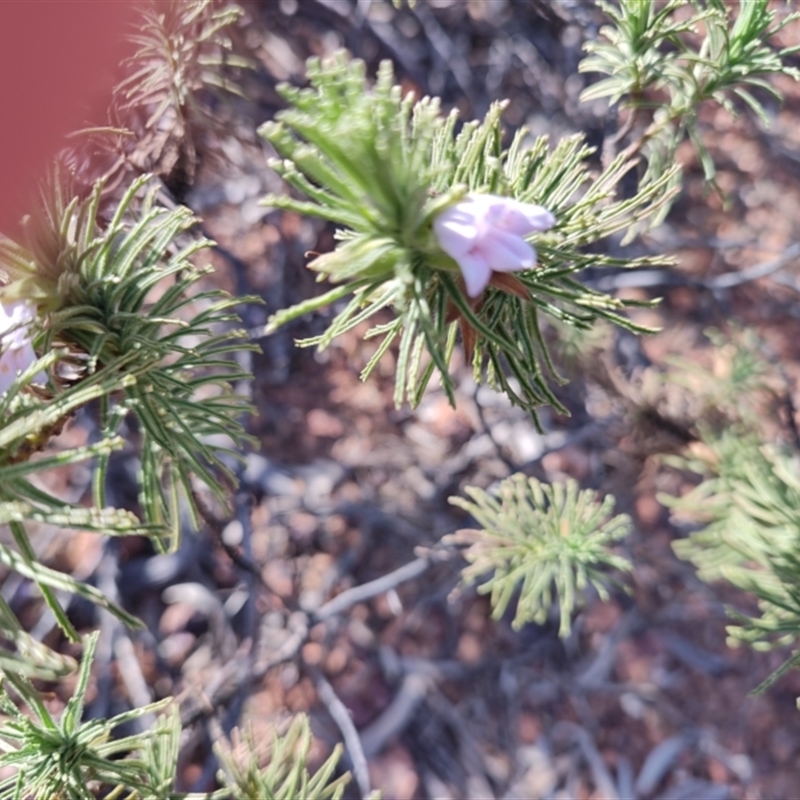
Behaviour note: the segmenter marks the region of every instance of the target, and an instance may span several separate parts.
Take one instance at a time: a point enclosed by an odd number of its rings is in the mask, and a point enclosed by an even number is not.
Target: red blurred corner
[[[125,41],[137,5],[131,0],[0,0],[0,177],[0,232],[14,236],[19,218],[29,212],[39,184],[56,154],[64,144],[66,134],[91,124],[104,124],[118,64],[134,47]]]

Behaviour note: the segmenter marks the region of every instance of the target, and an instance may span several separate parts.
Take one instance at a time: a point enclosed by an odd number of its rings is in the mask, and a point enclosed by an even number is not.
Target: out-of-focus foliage
[[[450,502],[470,513],[481,528],[463,529],[444,539],[444,543],[468,546],[463,554],[469,563],[462,575],[467,583],[487,579],[477,587],[480,593],[490,594],[494,618],[501,618],[513,599],[517,597],[513,626],[518,628],[529,622],[544,622],[556,599],[559,607],[559,635],[566,636],[570,631],[572,613],[581,602],[580,593],[591,585],[605,599],[608,595],[604,584],[610,570],[629,570],[631,566],[627,559],[613,552],[612,546],[630,532],[630,519],[625,515],[611,516],[615,499],[607,495],[601,502],[592,490],[581,490],[575,480],[547,485],[518,473],[503,481],[491,494],[471,486],[465,490],[471,500],[451,496]]]
[[[242,800],[259,800],[266,797],[272,800],[338,800],[342,797],[350,774],[332,778],[342,753],[339,745],[314,774],[307,771],[312,739],[308,718],[303,715],[296,715],[283,735],[275,734],[268,746],[260,746],[253,731],[229,746],[217,744],[214,748],[222,766],[220,778],[228,787],[226,797]]]
[[[585,49],[590,54],[579,66],[580,72],[598,72],[609,76],[586,89],[581,97],[586,100],[604,97],[634,105],[643,101],[643,92],[650,87],[668,90],[670,97],[667,113],[692,120],[694,104],[712,98],[733,113],[735,109],[730,95],[741,98],[766,122],[767,116],[763,106],[745,87],[761,89],[779,101],[782,97],[764,77],[773,74],[786,74],[800,79],[798,70],[785,64],[784,59],[800,50],[800,45],[775,50],[768,40],[800,15],[798,11],[776,21],[777,9],[766,0],[748,0],[738,3],[729,3],[722,0],[698,0],[689,7],[680,0],[660,4],[645,0],[619,0],[618,5],[599,0],[598,4],[609,16],[612,22],[599,31],[606,41],[588,42]]]
[[[730,609],[736,623],[728,627],[731,642],[747,642],[757,649],[770,649],[777,646],[796,645],[800,632],[800,467],[796,456],[777,448],[760,445],[755,437],[730,432],[699,447],[683,459],[671,458],[670,464],[702,476],[699,485],[681,498],[661,496],[659,500],[672,508],[675,519],[701,526],[684,539],[674,543],[676,554],[695,563],[701,579],[711,582],[724,579],[758,598],[760,616],[752,617]],[[794,657],[761,688],[765,688],[799,659]]]
[[[715,329],[708,329],[703,332],[711,344],[711,364],[708,370],[685,358],[675,357],[667,359],[668,371],[664,382],[691,394],[694,401],[695,423],[705,428],[719,431],[734,425],[739,431],[751,431],[757,428],[776,387],[770,358],[765,344],[752,329],[739,329],[732,326],[725,332]]]
[[[366,378],[393,342],[399,341],[395,402],[417,404],[436,370],[451,401],[453,388],[450,367],[459,322],[465,347],[478,381],[487,380],[527,410],[548,403],[565,412],[548,385],[558,378],[541,332],[540,315],[545,314],[584,330],[600,317],[640,331],[619,313],[627,303],[584,287],[574,276],[589,266],[632,267],[654,262],[649,259],[620,259],[597,253],[597,243],[658,210],[674,172],[667,169],[661,179],[628,200],[615,200],[616,186],[632,165],[620,157],[598,176],[589,172],[587,160],[592,152],[581,136],[567,137],[552,147],[545,136],[532,141],[524,129],[517,132],[509,148],[502,147],[501,104],[495,104],[483,121],[466,123],[457,135],[457,114],[441,115],[438,99],[404,97],[387,61],[382,64],[374,88],[367,86],[364,64],[340,54],[326,61],[308,61],[309,89],[280,88],[290,107],[260,129],[281,156],[272,166],[309,200],[270,195],[264,203],[327,219],[341,226],[337,248],[314,259],[308,266],[338,286],[324,294],[273,316],[268,332],[301,315],[351,297],[323,334],[299,343],[324,347],[386,306],[395,310],[395,320],[372,327],[366,337],[383,337],[379,348],[364,370]],[[469,192],[504,195],[546,207],[558,219],[555,228],[536,237],[539,266],[494,282],[477,302],[466,298],[455,263],[439,249],[431,230],[433,218]]]
[[[585,48],[589,55],[580,63],[579,71],[600,73],[608,76],[586,88],[581,97],[585,101],[606,97],[631,108],[626,126],[632,133],[632,142],[625,151],[631,157],[641,150],[647,159],[647,169],[639,188],[659,179],[666,168],[674,164],[677,145],[687,136],[692,140],[704,167],[707,180],[712,181],[715,174],[714,164],[703,144],[697,127],[698,109],[706,101],[714,101],[735,115],[737,99],[753,110],[766,125],[770,117],[758,93],[780,100],[782,95],[766,78],[777,73],[800,79],[800,71],[786,63],[787,58],[800,49],[800,45],[777,49],[769,44],[772,37],[799,16],[797,11],[778,20],[779,6],[766,0],[742,0],[738,3],[721,0],[696,0],[690,4],[677,0],[659,4],[650,0],[619,0],[615,3],[597,0],[611,21],[601,29],[601,40],[587,43]],[[666,206],[652,221],[661,222],[670,206]]]
[[[242,7],[226,0],[144,0],[141,5],[141,19],[130,39],[137,47],[135,54],[123,63],[127,75],[115,88],[107,126],[77,132],[73,137],[73,147],[65,154],[71,168],[83,186],[92,186],[99,178],[106,181],[106,194],[112,194],[118,186],[145,172],[158,175],[179,196],[193,184],[197,165],[198,146],[227,135],[223,121],[212,109],[215,96],[221,93],[241,94],[234,69],[252,67],[251,62],[233,51],[229,30],[243,15]]]
[[[37,640],[24,630],[13,611],[4,598],[0,597],[0,635],[7,641],[14,644],[16,652],[6,647],[0,650],[0,671],[5,676],[18,676],[24,678],[54,681],[76,670],[78,665],[71,657],[58,653]],[[4,503],[0,508],[0,515],[9,507]]]

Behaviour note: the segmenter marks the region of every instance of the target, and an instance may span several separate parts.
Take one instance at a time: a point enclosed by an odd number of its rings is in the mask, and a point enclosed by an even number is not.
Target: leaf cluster
[[[160,176],[176,195],[182,195],[193,183],[196,171],[198,145],[210,133],[227,135],[224,124],[211,108],[212,100],[221,93],[242,95],[234,70],[252,66],[249,60],[233,52],[230,29],[244,15],[241,6],[226,0],[142,0],[135,32],[127,38],[137,47],[135,53],[122,63],[125,76],[115,87],[107,126],[87,129],[73,134],[73,147],[66,153],[71,167],[89,187],[99,178],[106,179],[106,194],[130,182],[131,176],[149,172]]]
[[[107,182],[96,181],[87,196],[60,164],[42,190],[41,205],[25,221],[24,241],[18,243],[0,234],[0,296],[3,302],[25,301],[35,306],[42,317],[36,328],[36,348],[43,354],[0,399],[0,524],[8,528],[12,542],[0,544],[0,563],[35,583],[65,635],[75,642],[79,638],[57,596],[63,592],[77,595],[109,610],[129,626],[139,626],[138,620],[105,597],[100,590],[41,564],[30,540],[30,530],[43,525],[116,536],[145,535],[162,551],[177,545],[180,508],[187,508],[197,523],[195,493],[203,484],[224,504],[234,481],[231,464],[246,438],[241,422],[250,405],[234,392],[234,382],[247,377],[234,359],[247,348],[233,308],[240,301],[202,286],[208,269],[195,266],[196,258],[214,244],[194,234],[196,220],[188,209],[159,206],[157,183],[145,175],[127,185],[108,211]],[[222,29],[238,17],[237,9],[218,12],[214,3],[200,2],[162,4],[160,21],[173,21],[177,40],[161,42],[203,62],[212,75],[217,61],[197,43],[223,47]],[[74,663],[30,638],[8,606],[1,604],[0,629],[9,646],[0,657],[4,673],[52,680],[74,668]],[[106,506],[105,489],[109,457],[123,446],[122,425],[136,430],[140,461],[140,516]],[[69,504],[45,490],[37,478],[51,470],[88,461],[95,462],[93,507]],[[88,446],[59,451],[47,447],[77,411],[91,405],[99,410],[100,440]],[[146,48],[138,54],[141,71],[122,88],[130,104],[152,105],[169,81]],[[181,102],[190,103],[200,83],[187,73]],[[47,389],[29,385],[42,370],[50,376]],[[142,36],[155,35],[150,17]],[[162,61],[180,67],[165,51]],[[124,148],[115,155],[124,162]]]
[[[98,589],[40,563],[28,534],[28,525],[43,525],[94,532],[103,535],[150,535],[157,541],[167,539],[169,533],[162,525],[142,523],[132,512],[100,506],[86,508],[65,502],[45,491],[33,479],[48,470],[93,459],[104,459],[123,444],[121,439],[113,437],[88,446],[10,461],[0,466],[0,524],[7,526],[16,547],[0,542],[0,563],[35,583],[64,633],[73,641],[80,639],[55,593],[65,591],[79,596],[112,612],[129,626],[139,626],[138,620],[111,601]],[[7,661],[3,672],[14,669],[28,675],[31,669],[40,678],[53,671],[53,659],[60,660],[58,656],[43,645],[35,646],[10,609],[2,602],[1,627],[4,638],[16,645],[21,657],[6,653],[1,657]],[[69,405],[60,398],[27,414],[18,407],[12,410],[10,424],[0,430],[0,454],[19,453],[19,447],[27,443],[26,432],[39,433],[43,419],[60,416]],[[66,393],[83,402],[102,393],[102,383]],[[29,668],[25,664],[27,658],[32,658]]]
[[[308,718],[298,714],[283,734],[275,734],[268,748],[259,748],[251,733],[242,747],[217,743],[215,750],[222,765],[218,775],[222,788],[212,793],[186,794],[174,792],[181,732],[180,719],[176,706],[170,698],[105,719],[82,720],[99,633],[86,638],[75,690],[58,720],[47,708],[40,694],[26,678],[14,673],[5,676],[15,695],[28,706],[30,713],[24,713],[5,687],[0,687],[0,709],[7,717],[0,725],[0,800],[88,800],[100,795],[115,800],[286,800],[340,800],[350,776],[333,777],[342,751],[338,746],[313,775],[308,768],[312,740]],[[158,713],[152,729],[114,739],[114,729]]]
[[[220,776],[229,788],[224,796],[236,800],[256,800],[262,798],[273,800],[340,800],[349,781],[349,773],[333,778],[341,753],[341,746],[337,746],[315,773],[309,773],[308,766],[312,740],[308,717],[297,715],[282,735],[275,734],[267,747],[260,747],[252,730],[232,746],[216,744],[215,750],[222,766]]]
[[[8,528],[12,542],[0,544],[0,563],[34,583],[68,639],[80,639],[57,596],[62,592],[77,595],[111,612],[129,626],[139,626],[138,620],[106,597],[100,590],[40,563],[30,539],[30,528],[43,525],[115,536],[146,535],[163,551],[177,545],[180,508],[192,509],[198,480],[224,503],[234,479],[230,463],[245,438],[241,417],[250,406],[234,392],[233,382],[246,375],[232,358],[247,346],[235,329],[234,300],[217,291],[197,291],[206,270],[195,267],[191,258],[211,244],[188,233],[195,219],[185,208],[169,211],[154,204],[154,192],[144,177],[130,187],[111,222],[103,227],[96,216],[102,184],[85,200],[69,196],[60,182],[29,229],[27,247],[4,238],[0,243],[0,256],[8,283],[0,291],[14,298],[30,295],[46,312],[37,339],[44,354],[0,399],[0,524]],[[5,602],[0,603],[0,633],[14,647],[3,651],[0,661],[4,674],[53,679],[74,668],[72,662],[31,639]],[[106,473],[111,454],[125,444],[119,434],[125,421],[139,423],[141,516],[108,506],[105,500]],[[52,470],[88,461],[96,462],[92,507],[70,504],[51,494],[37,478]],[[101,437],[96,443],[60,451],[48,446],[75,412],[93,403],[98,408]],[[30,380],[42,370],[50,376],[48,388],[30,387]]]
[[[87,639],[75,691],[58,720],[50,712],[33,686],[23,678],[7,676],[15,691],[30,707],[31,715],[24,714],[4,688],[0,692],[0,706],[8,718],[0,726],[0,764],[4,777],[0,778],[0,798],[7,800],[27,798],[34,800],[92,800],[103,787],[114,790],[108,797],[148,800],[167,800],[169,788],[167,784],[153,785],[151,765],[154,741],[166,735],[168,730],[160,724],[152,731],[115,739],[111,737],[115,728],[164,708],[171,700],[161,701],[117,715],[113,719],[81,721],[98,634],[94,634]],[[173,782],[175,764],[173,764],[169,785]]]
[[[796,576],[787,584],[783,568],[797,562],[798,532],[800,517],[800,476],[796,459],[785,451],[760,445],[755,437],[727,432],[685,457],[670,459],[669,463],[701,476],[702,480],[692,491],[679,498],[663,495],[659,499],[671,508],[676,519],[701,526],[685,539],[675,542],[674,548],[678,555],[694,562],[703,580],[712,581],[724,579],[755,594],[762,603],[762,617],[728,629],[734,638],[751,642],[758,648],[787,643],[800,636],[800,597],[795,590]]]
[[[117,89],[117,110],[137,132],[123,127],[86,132],[67,169],[113,162],[111,182],[91,181],[88,193],[79,184],[87,173],[75,168],[70,180],[60,168],[43,191],[41,207],[27,219],[22,243],[0,236],[0,297],[3,302],[26,301],[41,314],[34,331],[36,351],[44,353],[0,398],[0,522],[12,541],[0,543],[0,563],[35,584],[68,640],[80,640],[59,599],[61,593],[76,594],[106,609],[133,628],[142,624],[95,588],[40,563],[29,536],[40,525],[115,536],[146,535],[162,552],[176,545],[184,510],[197,519],[196,492],[202,485],[224,505],[235,482],[232,466],[246,440],[242,420],[251,407],[233,385],[250,377],[236,362],[242,351],[250,348],[233,308],[249,298],[232,298],[203,284],[210,269],[194,263],[213,243],[195,234],[196,220],[187,208],[159,205],[164,189],[147,175],[131,180],[131,146],[146,147],[148,139],[168,129],[188,150],[205,107],[198,97],[208,87],[234,90],[218,72],[230,43],[222,30],[238,18],[241,9],[202,0],[154,4],[145,15],[132,75]],[[0,597],[0,671],[16,697],[1,693],[0,704],[9,719],[0,726],[0,768],[0,797],[29,798],[117,798],[163,800],[173,797],[181,724],[175,711],[159,718],[152,732],[114,739],[116,728],[162,708],[168,700],[103,720],[81,721],[97,635],[88,639],[75,695],[57,721],[29,679],[55,680],[78,668],[73,659],[49,649],[26,632],[8,604]],[[105,495],[109,457],[123,446],[122,431],[133,430],[140,457],[140,515],[106,506]],[[64,502],[37,479],[53,469],[94,461],[93,503],[89,508]],[[77,411],[88,407],[98,414],[100,440],[84,446],[57,451],[53,441]],[[46,388],[31,383],[42,371],[49,376]],[[93,146],[102,139],[106,148],[96,153]]]
[[[495,104],[484,119],[459,126],[456,113],[442,116],[438,99],[404,96],[387,61],[381,64],[374,87],[368,85],[364,64],[341,53],[329,59],[308,61],[309,88],[280,87],[289,107],[259,130],[281,156],[271,164],[286,181],[309,199],[270,195],[264,204],[326,219],[340,226],[337,248],[314,259],[308,267],[338,286],[319,296],[272,316],[268,332],[302,315],[334,304],[338,310],[324,334],[298,343],[323,347],[387,307],[394,311],[394,320],[372,326],[365,336],[381,340],[363,373],[365,379],[395,341],[399,346],[395,401],[416,404],[436,371],[452,402],[454,385],[450,366],[459,329],[478,381],[487,381],[508,394],[514,403],[535,413],[535,407],[549,403],[565,414],[550,385],[559,380],[542,334],[543,318],[549,317],[586,330],[599,318],[640,331],[620,313],[627,303],[584,287],[575,276],[587,267],[634,267],[652,260],[613,258],[602,253],[601,241],[656,212],[670,195],[666,188],[675,174],[673,169],[631,199],[616,199],[616,187],[632,165],[619,157],[598,176],[591,173],[588,162],[592,152],[581,136],[566,137],[552,148],[546,136],[533,141],[520,129],[506,149],[500,120],[503,104]],[[470,192],[498,194],[545,206],[557,217],[556,227],[536,237],[538,268],[514,274],[519,283],[490,286],[477,304],[466,297],[456,264],[438,248],[431,227],[435,215]]]
[[[6,240],[0,241],[0,258],[13,282],[2,289],[3,296],[35,296],[49,312],[40,343],[46,352],[64,352],[72,367],[68,380],[51,367],[56,396],[31,409],[28,402],[8,411],[0,440],[6,443],[0,461],[13,459],[14,443],[64,419],[71,409],[99,397],[101,406],[101,428],[105,437],[113,437],[131,414],[137,419],[141,432],[141,505],[145,522],[177,530],[179,502],[182,496],[193,510],[193,480],[200,479],[223,504],[234,478],[228,462],[245,437],[241,417],[250,409],[246,399],[234,393],[233,382],[247,377],[234,360],[235,353],[252,347],[244,342],[233,307],[241,301],[216,290],[196,290],[207,270],[194,266],[193,258],[213,243],[188,233],[196,220],[184,206],[169,210],[155,204],[156,188],[143,176],[129,187],[109,224],[102,226],[97,216],[102,184],[85,200],[73,197],[65,204],[63,191],[51,194],[26,247]],[[98,487],[103,487],[110,448],[99,457]],[[65,384],[75,384],[73,392],[59,393]]]
[[[703,479],[692,491],[682,497],[660,496],[660,501],[671,508],[675,519],[699,525],[698,529],[673,544],[675,552],[695,565],[700,578],[708,582],[724,580],[753,595],[758,601],[759,614],[755,617],[729,607],[735,623],[727,627],[731,643],[746,642],[759,651],[795,644],[800,636],[800,537],[800,468],[796,456],[778,448],[760,445],[756,437],[727,432],[686,457],[670,459],[671,465],[699,474]],[[800,653],[791,658],[756,691],[764,690],[800,660]]]
[[[250,65],[231,53],[232,44],[226,30],[242,16],[243,10],[234,3],[220,3],[213,0],[194,0],[187,2],[167,1],[143,6],[139,32],[129,38],[139,49],[125,62],[133,70],[115,89],[126,107],[147,107],[151,110],[144,127],[152,128],[168,111],[176,116],[178,124],[185,127],[193,116],[208,117],[209,113],[197,99],[197,93],[203,89],[214,88],[238,94],[240,88],[221,73],[224,66],[246,66]]]
[[[464,555],[470,565],[463,570],[464,582],[474,583],[489,575],[478,587],[479,593],[490,594],[494,618],[501,618],[513,599],[517,597],[513,627],[519,628],[530,622],[544,623],[556,599],[559,606],[559,635],[566,636],[570,631],[572,613],[581,602],[580,593],[591,585],[604,599],[609,596],[604,584],[609,569],[625,571],[631,569],[628,560],[612,551],[611,546],[629,534],[631,520],[625,515],[611,516],[615,499],[608,495],[600,502],[594,490],[580,490],[575,480],[548,485],[518,473],[501,482],[492,494],[471,486],[465,490],[470,499],[451,497],[450,503],[470,513],[481,528],[461,530],[445,538],[445,543],[467,546]]]
[[[768,348],[755,331],[749,328],[740,329],[730,324],[726,332],[713,328],[705,329],[704,334],[710,343],[712,360],[709,368],[702,367],[695,361],[679,356],[666,359],[668,371],[661,381],[679,390],[688,391],[695,402],[695,423],[704,430],[704,438],[708,438],[710,430],[719,431],[725,428],[732,428],[747,434],[757,429],[763,420],[768,401],[775,397],[776,389]]]
[[[584,45],[588,54],[579,65],[580,72],[593,72],[608,76],[589,86],[580,97],[586,101],[605,97],[633,108],[630,123],[640,123],[644,116],[652,115],[652,121],[628,149],[631,154],[642,150],[649,163],[642,184],[654,180],[673,162],[678,143],[689,136],[700,157],[708,181],[714,180],[715,167],[701,140],[697,127],[698,107],[711,100],[736,115],[735,101],[741,101],[768,125],[768,115],[760,94],[781,100],[781,94],[766,78],[777,73],[800,79],[800,71],[786,64],[786,59],[800,50],[800,45],[775,49],[769,42],[782,29],[800,16],[797,11],[777,20],[777,10],[769,0],[742,0],[737,4],[720,0],[694,0],[690,5],[680,0],[670,0],[662,4],[646,0],[619,0],[616,4],[597,0],[611,21],[600,30],[601,40]]]

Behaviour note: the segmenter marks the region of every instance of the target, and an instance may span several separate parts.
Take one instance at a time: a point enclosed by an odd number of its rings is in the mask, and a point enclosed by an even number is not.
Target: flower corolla
[[[27,369],[37,358],[31,343],[29,328],[35,317],[31,306],[23,302],[15,302],[6,308],[0,302],[0,394],[5,393],[13,384],[19,371]],[[46,383],[46,376],[41,371],[33,378],[37,382]]]
[[[458,264],[469,296],[476,299],[491,281],[493,272],[512,272],[533,268],[536,264],[536,251],[524,238],[552,227],[556,221],[553,213],[538,205],[520,202],[511,198],[485,194],[472,194],[445,209],[433,220],[433,230],[440,247]]]

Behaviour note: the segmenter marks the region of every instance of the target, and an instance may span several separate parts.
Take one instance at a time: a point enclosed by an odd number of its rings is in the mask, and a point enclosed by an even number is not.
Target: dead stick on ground
[[[405,676],[398,692],[390,704],[378,718],[362,731],[362,738],[365,754],[372,757],[378,754],[391,739],[405,730],[430,689],[435,685],[435,676],[417,670]]]
[[[723,274],[705,281],[705,285],[712,289],[730,288],[751,281],[771,275],[789,264],[800,256],[800,243],[795,243],[790,246],[778,257],[767,262],[755,265],[740,271]]]
[[[235,655],[213,678],[199,695],[193,691],[185,693],[186,706],[181,710],[181,726],[186,727],[194,722],[215,712],[218,706],[228,702],[235,697],[242,682],[246,680],[249,685],[253,685],[267,674],[271,669],[295,658],[308,637],[308,624],[307,615],[295,611],[289,625],[290,635],[280,648],[266,657],[253,663],[250,658],[253,642],[249,640],[243,643]]]
[[[323,621],[345,610],[358,603],[389,591],[405,581],[413,579],[424,572],[430,565],[431,561],[427,558],[421,557],[380,578],[347,590],[343,592],[319,608],[313,615],[314,621]]]
[[[314,612],[295,612],[292,634],[277,652],[273,653],[265,660],[258,660],[248,671],[247,677],[254,683],[265,675],[270,669],[295,657],[306,640],[312,623],[326,620],[345,611],[353,605],[391,590],[400,584],[421,574],[432,564],[432,558],[420,557],[392,572],[375,580],[343,592]],[[234,697],[243,678],[241,673],[242,663],[237,656],[226,665],[207,686],[204,694],[205,702],[183,709],[181,723],[185,726],[213,712],[216,707]],[[248,653],[252,643],[247,646]]]
[[[369,772],[366,758],[358,732],[352,720],[349,710],[338,697],[330,683],[320,673],[316,672],[315,677],[318,696],[327,709],[342,734],[345,746],[353,766],[353,772],[362,797],[367,798],[371,791]]]
[[[135,707],[141,708],[153,702],[153,697],[143,674],[133,643],[121,624],[113,645],[118,671],[131,700]],[[155,723],[155,715],[151,713],[140,717],[137,721],[137,728],[142,731],[151,729]]]

